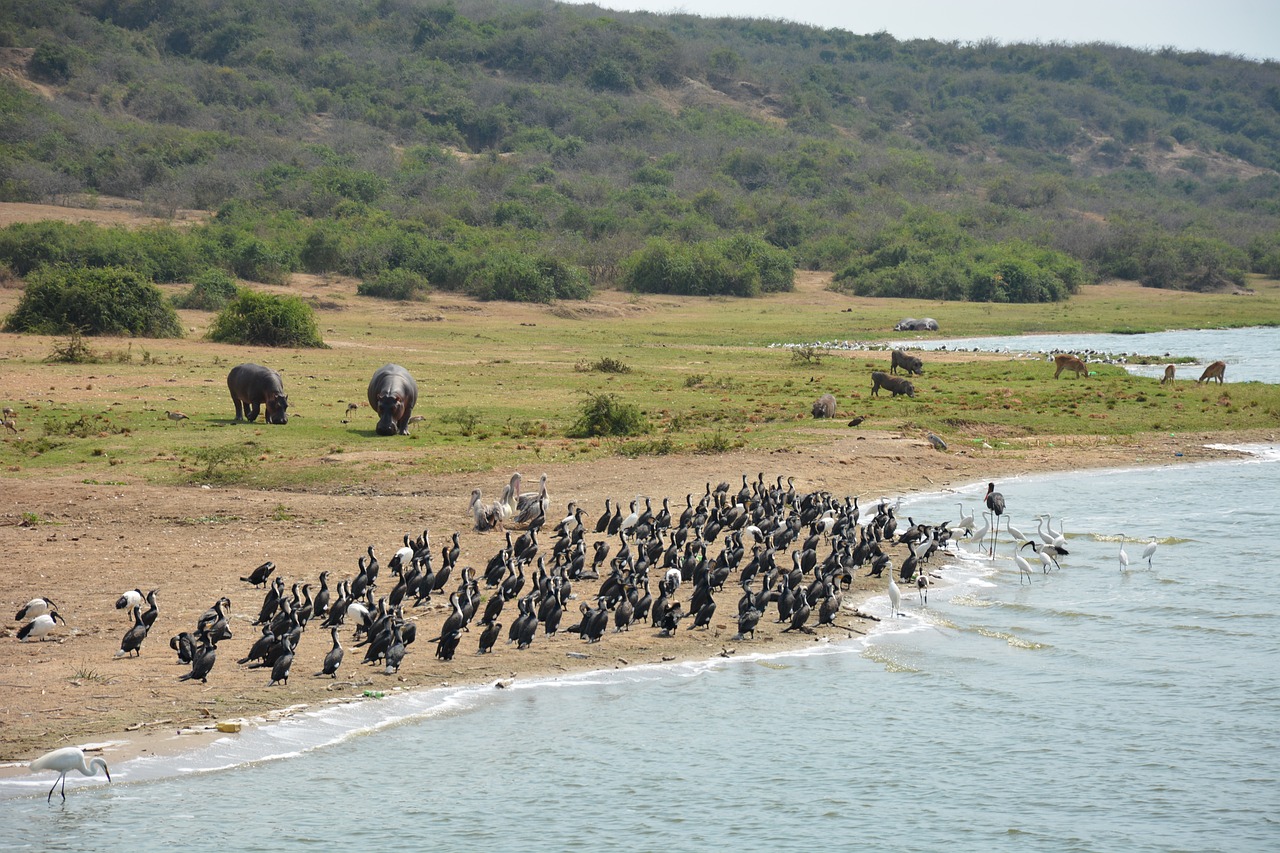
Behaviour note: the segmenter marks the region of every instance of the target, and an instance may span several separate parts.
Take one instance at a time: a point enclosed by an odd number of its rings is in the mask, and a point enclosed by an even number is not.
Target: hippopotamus
[[[906,354],[905,352],[896,349],[891,352],[891,373],[896,374],[899,367],[905,369],[910,376],[912,374],[923,375],[923,365],[922,360],[918,357]]]
[[[882,387],[891,391],[894,397],[903,394],[914,398],[914,388],[911,382],[904,378],[884,373],[880,371],[875,371],[871,373],[873,383],[871,392],[872,396],[878,396],[878,391]]]
[[[939,327],[936,320],[932,318],[924,318],[920,319],[910,318],[905,318],[896,325],[894,331],[937,331]]]
[[[405,368],[395,364],[386,364],[375,372],[368,386],[368,400],[370,405],[378,414],[379,419],[376,429],[377,435],[408,435],[407,425],[416,402],[418,391],[416,382]]]
[[[263,405],[266,409],[265,421],[269,424],[282,425],[287,423],[288,398],[284,393],[281,375],[277,371],[257,364],[245,363],[232,368],[227,377],[227,383],[235,408],[235,420],[255,422]]]

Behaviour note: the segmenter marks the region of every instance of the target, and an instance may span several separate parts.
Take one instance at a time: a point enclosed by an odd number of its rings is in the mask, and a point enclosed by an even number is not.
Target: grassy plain
[[[213,315],[182,311],[188,336],[181,340],[86,339],[98,363],[62,364],[45,360],[61,341],[37,336],[0,335],[0,396],[18,411],[18,435],[6,434],[0,457],[6,476],[72,475],[87,482],[212,483],[327,491],[399,476],[536,466],[550,462],[747,448],[760,451],[823,443],[855,416],[866,416],[865,427],[941,436],[949,442],[1015,446],[1053,436],[1114,437],[1280,425],[1280,388],[1255,382],[1201,387],[1186,378],[1169,387],[1103,363],[1086,379],[1052,379],[1052,365],[1038,358],[925,353],[926,374],[915,379],[916,398],[870,397],[869,372],[887,367],[887,351],[836,350],[830,343],[849,340],[907,347],[923,335],[888,331],[903,316],[935,316],[944,330],[929,337],[1029,332],[1128,331],[1280,322],[1280,283],[1259,280],[1251,293],[1211,295],[1160,291],[1120,283],[1087,287],[1066,305],[941,304],[848,297],[828,292],[822,274],[802,274],[796,292],[751,300],[678,298],[603,291],[591,302],[530,305],[481,303],[443,293],[421,303],[393,303],[356,296],[354,280],[298,276],[292,287],[316,305],[328,349],[275,351],[210,343],[201,338]],[[224,380],[229,368],[246,360],[267,364],[283,373],[293,416],[286,428],[236,424]],[[379,439],[364,394],[374,369],[389,361],[406,365],[420,382],[419,421],[408,439]],[[593,394],[640,408],[650,428],[636,437],[567,438],[566,434]],[[837,419],[813,422],[810,406],[824,392],[837,396]],[[0,291],[0,313],[11,310],[19,291]],[[190,419],[174,423],[164,412],[181,410]],[[777,344],[814,344],[800,352]]]

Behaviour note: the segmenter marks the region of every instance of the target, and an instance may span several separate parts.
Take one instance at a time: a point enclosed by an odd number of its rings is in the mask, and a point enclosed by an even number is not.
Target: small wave
[[[994,639],[1004,640],[1010,647],[1032,650],[1051,648],[1048,644],[1028,640],[1008,632],[986,628],[978,626],[973,630],[980,635]]]

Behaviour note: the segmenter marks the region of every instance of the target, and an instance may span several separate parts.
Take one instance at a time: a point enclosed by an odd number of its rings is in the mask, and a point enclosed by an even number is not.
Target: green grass
[[[817,359],[800,359],[770,343],[830,340],[914,340],[885,331],[903,316],[937,316],[949,335],[1113,329],[1137,316],[1152,327],[1198,326],[1190,320],[1205,316],[1223,325],[1280,321],[1280,286],[1263,282],[1255,296],[1169,294],[1130,287],[1094,287],[1064,306],[944,305],[850,298],[813,290],[749,300],[612,297],[608,304],[634,309],[574,320],[550,307],[459,304],[441,323],[405,323],[401,309],[351,294],[348,308],[319,312],[328,350],[247,350],[198,339],[147,341],[148,360],[88,366],[43,363],[48,338],[3,335],[10,357],[0,384],[5,400],[19,405],[20,436],[0,444],[0,464],[9,476],[70,475],[81,481],[202,484],[330,490],[391,475],[435,474],[608,457],[812,446],[842,433],[852,415],[868,415],[864,428],[933,432],[956,444],[975,441],[1008,447],[1069,433],[1104,438],[1139,434],[1280,426],[1280,388],[1255,382],[1203,387],[1181,379],[1172,388],[1103,364],[1090,378],[1053,380],[1051,363],[986,356],[948,365],[925,353],[926,375],[915,378],[916,398],[870,397],[870,371],[887,367],[887,352],[832,351]],[[236,424],[224,381],[230,365],[253,359],[281,370],[290,399],[289,425]],[[421,385],[417,414],[424,416],[407,437],[377,437],[364,389],[374,370],[390,360],[407,366]],[[567,438],[587,399],[603,396],[635,409],[648,431],[629,437]],[[815,422],[810,407],[825,392],[837,396],[838,418]],[[601,362],[627,364],[626,373],[580,369]],[[184,325],[196,327],[211,315],[183,311]],[[171,422],[164,411],[183,410],[191,419]],[[348,419],[347,402],[362,404]]]

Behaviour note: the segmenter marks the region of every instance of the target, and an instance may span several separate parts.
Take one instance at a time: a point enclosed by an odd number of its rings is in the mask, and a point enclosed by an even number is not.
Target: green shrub
[[[50,334],[67,334],[73,330],[89,335],[125,335],[159,338],[182,337],[182,330],[175,312],[155,285],[134,271],[118,267],[91,268],[58,266],[39,269],[28,277],[27,287],[19,303],[4,325],[4,331]]]
[[[739,235],[722,240],[685,243],[656,238],[624,261],[622,279],[625,286],[634,291],[688,295],[723,295],[749,297],[762,293],[792,290],[794,280],[793,262],[787,252],[749,235]]]
[[[602,436],[629,436],[642,434],[649,429],[648,421],[636,405],[619,401],[614,394],[588,394],[579,417],[567,433],[570,438],[588,438]]]
[[[233,277],[220,269],[210,268],[197,277],[188,293],[174,298],[174,303],[177,308],[217,311],[222,309],[237,295],[238,287]]]
[[[320,337],[313,309],[297,297],[273,295],[242,289],[236,298],[219,313],[207,333],[208,339],[219,342],[285,347],[311,347],[322,348],[326,346]]]
[[[429,283],[423,275],[408,269],[398,268],[383,271],[372,278],[361,282],[357,289],[359,295],[403,301],[420,301],[425,299],[430,289]]]
[[[497,250],[486,252],[471,273],[466,286],[467,292],[480,299],[547,303],[557,299],[586,299],[592,292],[586,271],[550,256],[533,256],[510,250]]]

